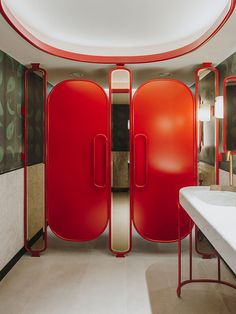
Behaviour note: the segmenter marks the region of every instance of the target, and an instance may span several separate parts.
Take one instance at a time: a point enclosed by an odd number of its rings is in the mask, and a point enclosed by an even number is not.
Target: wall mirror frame
[[[198,151],[202,150],[201,149],[202,144],[204,144],[204,123],[203,121],[199,121],[199,110],[201,105],[200,92],[200,77],[203,72],[207,73],[206,75],[212,72],[215,74],[215,80],[214,84],[215,88],[215,92],[214,99],[218,96],[219,96],[219,72],[217,68],[212,65],[212,63],[203,63],[201,66],[196,69],[195,84],[195,98],[197,111],[198,123]],[[219,163],[220,159],[219,146],[219,119],[215,117],[215,184],[219,184]],[[209,108],[211,112],[214,111],[213,107],[212,107],[210,108]]]
[[[22,159],[24,163],[24,245],[26,250],[33,256],[40,256],[40,253],[46,250],[47,246],[47,228],[46,205],[46,197],[45,188],[46,172],[45,168],[46,154],[45,146],[46,138],[47,120],[45,116],[47,101],[47,74],[46,70],[42,69],[39,64],[31,64],[31,67],[26,69],[24,77],[24,106],[22,112],[24,119],[24,151],[22,155]],[[30,81],[33,79],[40,83],[38,86],[40,87],[39,94],[32,95],[30,87]],[[29,141],[37,141],[37,131],[41,131],[41,151],[38,155],[41,157],[36,156],[38,149],[34,143],[29,145]],[[33,125],[37,123],[40,119],[40,129],[33,131],[29,121],[31,121]],[[38,111],[33,113],[33,107],[38,100],[40,97]]]
[[[223,86],[224,111],[223,126],[223,147],[224,153],[230,152],[232,155],[236,155],[236,76],[229,76],[224,79]]]
[[[110,250],[119,257],[125,255],[131,250],[132,242],[132,224],[130,208],[130,170],[130,143],[131,139],[130,132],[130,112],[132,97],[132,74],[130,70],[122,65],[117,65],[117,67],[111,69],[109,76],[109,100],[111,108],[111,139],[112,155],[111,170],[112,194],[111,203],[109,239]]]
[[[217,96],[219,96],[219,71],[213,64],[209,62],[205,62],[195,70],[195,98],[197,114],[197,135],[198,151],[200,154],[202,145],[204,145],[204,122],[199,120],[200,116],[200,108],[202,104],[202,100],[200,96],[200,86],[201,78],[214,72],[214,101]],[[195,229],[195,248],[196,252],[204,258],[210,258],[215,256],[214,250],[204,236],[196,226]],[[214,158],[214,182],[211,183],[214,184],[219,185],[219,163],[221,159],[221,154],[219,148],[219,118],[214,117],[215,121],[214,122],[215,133],[214,140],[215,151]],[[210,120],[214,113],[214,105],[213,103],[208,106]],[[198,172],[198,184],[201,185],[201,179]]]

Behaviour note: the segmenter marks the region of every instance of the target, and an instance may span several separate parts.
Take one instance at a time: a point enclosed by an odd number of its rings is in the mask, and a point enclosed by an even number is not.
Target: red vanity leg
[[[230,287],[234,289],[236,289],[236,285],[228,282],[221,279],[221,258],[219,254],[217,253],[218,254],[217,259],[217,279],[199,278],[201,279],[193,279],[192,264],[192,228],[189,237],[189,279],[184,281],[181,280],[182,271],[181,266],[181,207],[182,206],[178,205],[178,277],[177,296],[180,297],[181,295],[181,290],[183,286],[192,283],[216,283],[225,285]],[[190,224],[193,224],[193,222],[190,217]]]

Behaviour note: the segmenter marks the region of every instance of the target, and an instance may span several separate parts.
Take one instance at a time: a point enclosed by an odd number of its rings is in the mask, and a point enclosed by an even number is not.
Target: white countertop
[[[236,275],[236,193],[225,191],[210,191],[210,187],[205,187],[195,186],[193,187],[185,187],[180,190],[180,203],[195,223],[212,244],[232,270]]]

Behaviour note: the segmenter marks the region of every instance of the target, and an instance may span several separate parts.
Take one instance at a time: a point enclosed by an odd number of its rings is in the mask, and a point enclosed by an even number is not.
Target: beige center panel
[[[45,221],[44,212],[45,203],[44,198],[44,163],[33,165],[27,167],[27,202],[28,216],[27,214],[28,224],[27,237],[29,241],[40,229],[44,228],[44,219]]]
[[[111,246],[113,251],[122,253],[128,251],[130,247],[130,213],[129,196],[129,192],[118,192],[120,193],[112,192],[112,201],[111,224],[111,231],[112,229],[111,238]]]

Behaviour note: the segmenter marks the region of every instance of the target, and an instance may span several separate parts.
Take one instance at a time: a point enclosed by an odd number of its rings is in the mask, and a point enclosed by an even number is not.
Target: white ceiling
[[[230,19],[214,38],[196,51],[180,57],[171,60],[146,64],[128,65],[129,69],[133,70],[134,88],[147,79],[158,78],[161,73],[170,72],[173,77],[181,80],[190,85],[194,80],[194,70],[196,66],[205,61],[211,61],[215,64],[218,64],[234,52],[236,51],[236,39],[235,35],[236,23],[236,12],[234,12]],[[23,64],[27,65],[33,62],[39,62],[44,68],[48,69],[49,77],[49,81],[54,84],[64,79],[74,78],[76,76],[71,73],[77,73],[86,79],[91,79],[99,82],[102,86],[107,87],[108,83],[108,71],[114,66],[99,64],[91,64],[67,60],[50,55],[35,48],[18,35],[8,24],[0,14],[0,49],[4,51]],[[190,11],[191,22],[197,22],[194,26],[196,30],[199,25],[197,24],[205,10],[206,6],[212,10],[217,7],[219,11],[220,6],[224,6],[225,1],[221,0],[199,0],[197,1],[191,1],[191,8],[187,7],[184,13],[188,12],[188,16]],[[143,16],[139,16],[138,22],[136,22],[136,11],[129,7],[129,14],[127,17],[127,3],[134,2],[125,0],[124,10],[118,10],[121,4],[117,2],[114,11],[115,13],[113,17],[109,17],[110,24],[113,25],[114,17],[118,19],[123,13],[126,17],[128,26],[135,24],[138,28],[149,23]],[[142,33],[136,32],[132,25],[133,34],[136,34],[133,42],[127,45],[129,37],[126,35],[131,33],[127,26],[123,29],[123,33],[116,32],[116,37],[128,49],[136,47],[144,40],[146,42],[154,42],[155,38],[155,33],[150,34],[150,38]],[[202,9],[198,16],[194,10],[194,15],[191,13],[195,3],[201,3]],[[19,1],[7,0],[13,3],[33,2],[35,6],[40,2],[42,6],[43,1],[35,0],[23,0]],[[105,19],[98,16],[100,28],[101,28]],[[190,22],[182,24],[181,29],[187,28]],[[136,0],[135,3],[147,3],[147,1]],[[174,2],[173,0],[167,1],[162,0],[162,4],[166,3]],[[78,13],[78,17],[83,16],[81,8]],[[63,26],[63,17],[57,17]],[[110,42],[107,39],[103,38],[103,44]],[[94,29],[89,28],[90,33],[94,34]],[[48,5],[54,1],[44,1]],[[172,39],[175,34],[174,33],[169,35]],[[66,3],[70,3],[73,0],[67,0]],[[167,19],[166,24],[172,24]],[[91,0],[84,1],[91,4]],[[38,14],[36,6],[34,11]],[[76,31],[71,35],[76,36]],[[184,38],[186,38],[186,32],[184,32]],[[162,43],[166,40],[162,37]],[[62,2],[57,1],[57,5]],[[112,33],[109,29],[110,37]],[[155,3],[160,1],[154,0]],[[186,0],[189,4],[190,0]],[[176,9],[174,13],[178,13]]]
[[[183,0],[128,0],[96,0],[88,0],[84,1],[72,0],[63,1],[51,0],[44,1],[40,0],[1,0],[5,11],[11,13],[18,22],[37,39],[51,46],[61,49],[82,54],[105,56],[134,56],[160,53],[180,48],[197,40],[213,26],[218,20],[223,21],[222,13],[229,10],[231,0],[199,0],[195,1]]]

